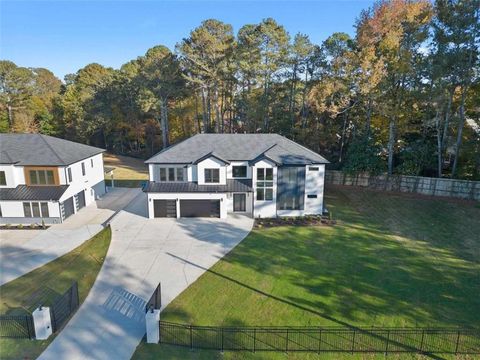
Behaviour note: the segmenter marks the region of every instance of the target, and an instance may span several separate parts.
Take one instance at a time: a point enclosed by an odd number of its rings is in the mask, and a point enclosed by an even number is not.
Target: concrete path
[[[62,223],[53,225],[48,230],[0,230],[0,285],[7,283],[71,251],[103,229],[103,223],[124,207],[142,191],[140,189],[114,188],[99,200],[82,209]]]
[[[206,269],[210,267],[242,240],[251,231],[253,220],[244,216],[233,216],[226,219],[203,219],[199,218],[179,219],[146,219],[146,196],[142,194],[116,216],[112,223],[112,241],[104,264],[91,291],[79,310],[53,342],[39,358],[41,360],[130,359],[136,347],[145,333],[144,310],[146,302],[159,282],[162,284],[162,305],[165,306],[200,276]]]

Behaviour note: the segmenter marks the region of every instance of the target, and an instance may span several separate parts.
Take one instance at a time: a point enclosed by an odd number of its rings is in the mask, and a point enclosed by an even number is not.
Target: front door
[[[234,212],[245,212],[246,210],[246,194],[233,194],[233,206]]]

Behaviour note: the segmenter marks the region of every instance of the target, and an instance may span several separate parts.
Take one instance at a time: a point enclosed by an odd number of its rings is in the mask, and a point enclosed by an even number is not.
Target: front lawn
[[[281,325],[338,326],[347,325],[372,326],[480,326],[480,210],[475,203],[400,194],[378,192],[352,187],[327,188],[326,203],[338,223],[334,226],[300,227],[289,226],[255,230],[238,246],[173,301],[162,314],[162,320],[200,325]],[[134,359],[165,358],[208,358],[208,353],[158,345],[147,345],[142,343],[135,354]],[[254,355],[244,353],[225,353],[224,358],[248,358]],[[254,358],[283,358],[284,354],[262,354]],[[315,354],[294,354],[292,358],[318,358]]]
[[[0,287],[0,313],[13,315],[26,313],[26,311],[33,311],[39,297],[47,300],[66,291],[74,281],[78,282],[80,305],[84,301],[90,290],[104,261],[111,239],[111,228],[106,228],[95,236],[67,254],[35,270]],[[36,359],[54,338],[52,335],[48,340],[44,341],[21,339],[0,339],[0,359]]]

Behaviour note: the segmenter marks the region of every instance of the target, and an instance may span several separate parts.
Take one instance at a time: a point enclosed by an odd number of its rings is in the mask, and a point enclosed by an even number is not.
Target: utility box
[[[147,343],[159,343],[160,337],[159,323],[160,319],[160,310],[158,309],[154,309],[153,311],[151,310],[148,311],[145,316],[146,323],[146,327]]]
[[[52,333],[52,329],[50,309],[49,307],[38,307],[33,313],[33,319],[36,337],[37,340],[46,340]]]

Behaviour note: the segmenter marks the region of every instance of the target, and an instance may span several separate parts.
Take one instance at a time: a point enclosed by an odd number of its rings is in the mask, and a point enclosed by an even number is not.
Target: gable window
[[[55,181],[54,177],[53,170],[29,170],[29,174],[30,182],[31,185],[54,185]]]
[[[219,183],[219,169],[204,169],[204,173],[205,183]]]
[[[85,164],[83,161],[81,164],[82,171],[82,175],[85,176],[86,174],[85,168]]]
[[[70,184],[72,181],[72,173],[71,168],[68,168],[67,170],[68,176],[68,180]]]
[[[273,168],[257,168],[256,196],[256,199],[262,201],[269,201],[273,200]]]
[[[245,166],[233,166],[232,169],[232,177],[235,178],[245,178],[247,175],[247,167]]]
[[[184,169],[181,167],[161,167],[160,170],[160,182],[183,182],[185,177],[184,176]]]
[[[5,186],[6,184],[6,178],[5,171],[0,171],[0,186]]]

